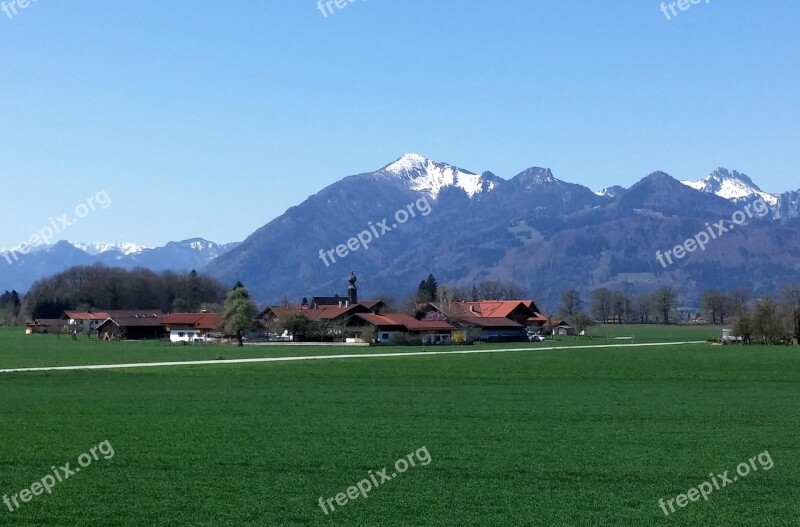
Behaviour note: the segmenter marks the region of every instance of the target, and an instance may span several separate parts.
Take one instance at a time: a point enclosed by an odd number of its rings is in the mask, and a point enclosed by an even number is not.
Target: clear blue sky
[[[14,245],[103,188],[113,200],[110,208],[92,213],[62,235],[72,241],[131,241],[151,245],[197,236],[221,242],[239,240],[305,198],[346,175],[374,170],[410,151],[476,171],[490,170],[507,179],[530,166],[551,167],[557,177],[596,189],[613,184],[630,185],[656,169],[680,178],[702,178],[719,165],[745,172],[769,192],[800,188],[800,116],[797,99],[800,94],[800,3],[795,1],[713,0],[697,4],[667,21],[656,0],[441,1],[427,0],[358,0],[324,18],[313,0],[210,2],[187,0],[118,2],[105,0],[39,0],[10,19],[0,11],[0,176],[4,208],[0,247]]]

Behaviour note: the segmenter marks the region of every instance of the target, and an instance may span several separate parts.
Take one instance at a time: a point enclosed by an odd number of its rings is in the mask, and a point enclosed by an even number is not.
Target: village
[[[544,316],[533,300],[496,300],[419,303],[415,309],[415,315],[390,311],[383,300],[359,300],[355,274],[349,275],[346,295],[304,297],[298,305],[267,306],[255,317],[245,339],[252,342],[332,342],[358,344],[451,344],[475,342],[507,342],[543,340],[544,335],[567,335],[575,332],[568,322]],[[190,313],[164,313],[156,309],[112,310],[65,310],[59,319],[37,319],[26,324],[26,334],[53,334],[102,340],[164,340],[174,343],[217,343],[230,342],[233,336],[224,334],[222,314],[208,312]]]

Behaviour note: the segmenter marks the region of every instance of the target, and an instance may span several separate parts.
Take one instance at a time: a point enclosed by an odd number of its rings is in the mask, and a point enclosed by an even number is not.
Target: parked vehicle
[[[545,337],[538,333],[528,332],[528,340],[531,342],[541,342],[545,341]]]

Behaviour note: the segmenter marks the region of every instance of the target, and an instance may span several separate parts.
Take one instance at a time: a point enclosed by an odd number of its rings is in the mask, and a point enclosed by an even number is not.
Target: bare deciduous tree
[[[598,288],[592,292],[590,303],[590,309],[595,318],[599,320],[603,323],[607,323],[611,315],[612,310],[613,292],[606,288]]]
[[[659,313],[664,324],[667,325],[670,323],[670,313],[680,305],[678,298],[678,293],[675,288],[668,286],[664,286],[655,291],[652,296],[652,303],[653,309]]]
[[[574,288],[570,288],[562,293],[562,300],[559,312],[559,316],[570,319],[582,311],[583,306],[583,302],[578,291]]]

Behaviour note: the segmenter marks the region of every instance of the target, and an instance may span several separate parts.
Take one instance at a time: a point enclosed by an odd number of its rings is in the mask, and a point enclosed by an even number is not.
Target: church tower
[[[359,303],[358,302],[357,288],[355,284],[357,280],[357,278],[352,271],[348,279],[349,284],[348,289],[348,298],[351,305]]]

